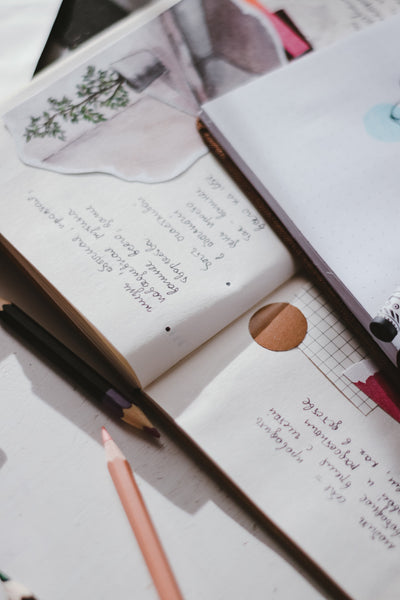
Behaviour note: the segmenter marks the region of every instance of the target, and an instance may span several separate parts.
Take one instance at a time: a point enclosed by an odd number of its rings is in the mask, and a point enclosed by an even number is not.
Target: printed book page
[[[400,581],[398,566],[400,558],[400,513],[399,424],[343,376],[344,369],[362,359],[363,351],[320,294],[306,279],[294,278],[148,388],[146,392],[171,414],[183,428],[239,487],[271,520],[354,600],[397,600]],[[282,302],[298,308],[307,321],[307,332],[301,344],[288,351],[273,351],[253,339],[251,322],[257,310]],[[296,326],[295,320],[283,335],[288,337]]]
[[[380,0],[376,2],[361,0],[332,0],[328,3],[324,0],[260,0],[271,10],[285,9],[305,35],[311,43],[314,49],[323,47],[344,37],[352,34],[378,21],[392,16],[400,11],[400,0]]]
[[[231,67],[238,48],[218,38],[218,57],[209,45],[216,42],[217,30],[203,29],[209,36],[204,48],[201,35],[190,48],[183,41],[193,27],[192,16],[193,2],[184,1],[138,29],[133,27],[122,36],[117,33],[108,45],[98,42],[94,50],[83,51],[79,62],[69,72],[67,62],[40,79],[39,91],[7,113],[0,140],[3,194],[0,203],[1,235],[88,321],[129,361],[142,385],[146,385],[290,277],[295,268],[292,257],[241,192],[208,152],[195,128],[200,96],[214,96],[240,81],[280,65],[283,54],[270,27],[251,12],[242,15],[238,2],[223,1],[227,18],[243,17],[243,35],[254,37],[268,49],[261,62],[249,52],[237,67]],[[222,5],[197,1],[196,21],[217,22]],[[194,67],[207,54],[207,62],[201,70]]]
[[[338,44],[319,51],[205,105],[204,122],[227,149],[239,167],[259,190],[271,207],[368,331],[371,321],[395,290],[399,281],[398,254],[395,250],[398,236],[397,220],[391,217],[397,213],[398,197],[397,159],[396,149],[400,139],[398,114],[399,76],[397,61],[400,16],[396,15],[382,23],[376,24]],[[400,341],[398,337],[382,347],[395,364]]]

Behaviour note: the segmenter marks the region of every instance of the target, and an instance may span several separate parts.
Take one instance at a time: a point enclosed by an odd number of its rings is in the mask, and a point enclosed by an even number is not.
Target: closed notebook
[[[380,346],[395,365],[400,347],[398,297],[394,296],[400,280],[398,241],[399,223],[399,207],[398,150],[400,146],[400,126],[398,106],[400,95],[398,57],[400,46],[398,33],[400,18],[394,17],[319,52],[315,53],[203,105],[201,120],[217,142],[256,190],[266,204],[315,266],[324,280],[333,288],[373,341]],[[390,331],[379,331],[379,324],[371,331],[370,324],[379,314]]]

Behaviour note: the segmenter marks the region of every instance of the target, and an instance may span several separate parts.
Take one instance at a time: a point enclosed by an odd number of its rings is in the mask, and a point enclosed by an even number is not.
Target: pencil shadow
[[[113,432],[112,435],[122,450],[135,471],[135,475],[140,477],[171,502],[190,514],[194,514],[208,504],[214,505],[227,518],[235,522],[248,536],[257,540],[289,564],[312,584],[324,598],[342,598],[341,594],[336,596],[328,595],[326,589],[311,575],[312,571],[298,554],[296,559],[290,542],[278,533],[276,529],[261,512],[249,507],[246,499],[223,475],[184,434],[179,435],[177,431],[170,431],[156,420],[156,424],[162,433],[159,442],[144,448],[143,442],[126,431]]]
[[[104,424],[123,451],[134,470],[136,476],[144,481],[170,502],[189,514],[195,514],[211,502],[225,517],[233,521],[251,537],[257,540],[279,556],[309,580],[310,584],[316,584],[310,576],[285,548],[265,522],[254,516],[253,512],[247,509],[218,475],[209,470],[207,462],[204,457],[199,456],[189,440],[181,441],[175,438],[175,432],[166,427],[165,423],[155,418],[151,420],[161,433],[159,441],[131,427],[120,421],[112,419],[89,400],[70,386],[48,366],[44,360],[40,359],[29,350],[22,347],[19,341],[10,338],[9,352],[0,351],[0,363],[10,352],[16,356],[19,364],[30,383],[36,398],[54,409],[63,417],[73,423],[101,445],[100,427]],[[7,457],[0,449],[0,468]],[[321,594],[325,592],[317,586]]]
[[[74,383],[67,380],[51,366],[49,362],[21,340],[2,331],[0,341],[0,364],[11,354],[15,356],[37,399],[45,403],[96,441],[101,444],[100,427],[104,424],[123,451],[138,477],[144,480],[170,502],[189,514],[194,514],[207,504],[212,503],[230,519],[234,521],[250,535],[279,555],[310,580],[311,585],[315,583],[285,548],[265,521],[254,516],[254,511],[249,510],[216,470],[212,469],[202,453],[184,434],[170,427],[167,420],[157,413],[150,413],[151,420],[161,433],[159,441],[117,420],[113,419],[74,387]],[[60,321],[59,313],[38,290],[33,289],[30,281],[25,281],[21,291],[27,308],[37,306],[52,320]],[[0,296],[4,297],[2,276],[6,259],[0,254]],[[7,459],[5,453],[0,450],[0,468]],[[20,272],[17,277],[20,289],[22,280]],[[6,297],[15,301],[13,291]]]

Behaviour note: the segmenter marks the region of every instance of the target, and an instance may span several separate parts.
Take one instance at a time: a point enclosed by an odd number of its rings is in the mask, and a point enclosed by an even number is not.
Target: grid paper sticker
[[[307,284],[293,299],[292,304],[302,311],[308,322],[308,331],[304,340],[298,347],[309,359],[362,414],[367,415],[373,411],[377,406],[374,401],[349,381],[343,374],[348,367],[368,357],[363,348],[356,338],[350,333],[321,293],[311,284]]]

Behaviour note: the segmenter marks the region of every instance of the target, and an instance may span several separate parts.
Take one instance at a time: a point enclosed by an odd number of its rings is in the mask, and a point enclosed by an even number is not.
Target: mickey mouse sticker
[[[393,341],[400,331],[400,285],[384,304],[370,324],[370,330],[375,337],[382,341],[387,342]]]

